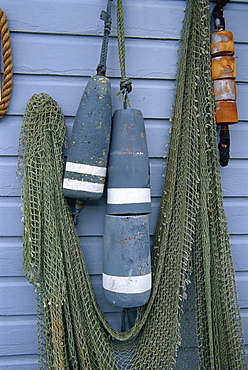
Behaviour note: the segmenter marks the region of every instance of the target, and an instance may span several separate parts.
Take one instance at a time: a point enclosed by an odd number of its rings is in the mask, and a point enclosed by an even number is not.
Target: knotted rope
[[[8,24],[6,15],[0,8],[0,25],[2,44],[2,49],[3,67],[4,71],[3,86],[1,94],[0,107],[0,119],[7,112],[10,101],[10,97],[12,88],[12,75],[13,77],[12,68],[12,59],[10,43],[10,36],[8,28]]]
[[[118,94],[122,93],[123,95],[123,99],[122,97],[124,109],[126,109],[129,104],[128,95],[132,90],[132,83],[130,79],[126,77],[125,56],[125,44],[124,25],[124,21],[122,4],[122,0],[117,0],[117,27],[118,45],[119,57],[120,67],[122,79],[120,83],[120,91]]]

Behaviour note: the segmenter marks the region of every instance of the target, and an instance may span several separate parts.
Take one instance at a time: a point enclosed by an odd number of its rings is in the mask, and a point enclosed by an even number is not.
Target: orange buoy
[[[238,122],[238,117],[236,101],[228,101],[223,100],[219,101],[216,101],[215,103],[216,117],[216,121],[217,125],[225,125],[234,124]]]
[[[226,78],[230,78],[235,79],[236,77],[236,66],[235,57],[233,56],[218,56],[220,57],[216,57],[212,58],[212,78],[213,80]]]
[[[213,89],[215,102],[216,124],[224,126],[238,122],[238,116],[236,100],[236,63],[234,55],[234,41],[232,32],[221,30],[223,31],[218,31],[211,34],[211,43],[210,50],[212,57],[212,71]]]
[[[211,34],[211,41],[210,50],[212,57],[224,55],[231,56],[233,56],[235,52],[234,42],[233,33],[230,31],[218,31]]]
[[[226,100],[236,100],[236,84],[235,80],[231,79],[222,79],[218,80],[214,80],[213,83],[214,93],[215,101]]]
[[[215,30],[211,35],[211,40],[210,51],[212,58],[212,68],[213,90],[215,102],[215,117],[217,125],[221,125],[220,132],[220,141],[218,146],[219,150],[219,162],[221,166],[227,166],[230,158],[230,143],[229,124],[238,123],[238,115],[236,101],[236,65],[234,57],[235,51],[233,32],[225,30],[225,19],[223,16],[223,7],[227,1],[218,1],[213,10]]]

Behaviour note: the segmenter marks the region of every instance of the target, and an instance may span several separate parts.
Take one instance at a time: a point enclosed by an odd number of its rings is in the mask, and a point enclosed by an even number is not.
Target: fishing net
[[[35,286],[37,293],[37,311],[39,319],[39,354],[42,367],[49,369],[88,369],[95,370],[154,369],[247,369],[246,365],[242,329],[235,282],[235,278],[222,199],[216,144],[216,132],[213,114],[214,109],[210,71],[209,38],[209,5],[207,0],[188,0],[183,32],[174,109],[172,132],[164,185],[152,253],[153,275],[153,288],[151,297],[147,305],[137,310],[137,316],[134,326],[128,331],[118,332],[110,327],[96,300],[73,221],[70,208],[62,193],[63,173],[64,169],[63,148],[65,142],[66,130],[63,114],[55,101],[46,94],[33,95],[27,105],[21,132],[20,153],[23,169],[23,191],[24,213],[23,250],[24,269],[27,280]]]

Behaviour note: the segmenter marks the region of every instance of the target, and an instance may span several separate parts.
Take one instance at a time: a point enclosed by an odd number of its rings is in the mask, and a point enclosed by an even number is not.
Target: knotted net
[[[49,369],[112,370],[143,369],[247,369],[246,364],[240,315],[236,291],[235,278],[223,205],[217,156],[216,133],[213,114],[214,109],[210,71],[209,38],[209,5],[207,0],[188,0],[183,32],[174,109],[173,124],[165,180],[153,249],[153,291],[148,304],[138,310],[135,325],[127,332],[118,332],[111,328],[98,305],[90,280],[69,207],[62,193],[62,187],[64,166],[63,151],[66,129],[63,114],[55,101],[46,94],[33,95],[27,105],[21,132],[20,149],[23,165],[23,191],[24,213],[23,250],[24,268],[27,279],[37,288],[37,311],[39,319],[39,354],[42,367]]]

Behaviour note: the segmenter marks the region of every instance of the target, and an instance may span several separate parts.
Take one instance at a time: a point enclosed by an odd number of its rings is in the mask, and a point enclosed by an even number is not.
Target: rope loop
[[[3,76],[3,87],[1,92],[0,107],[0,119],[7,112],[10,101],[10,97],[12,88],[12,75],[13,77],[12,68],[12,59],[10,43],[10,36],[8,28],[8,24],[6,15],[0,8],[0,25],[2,44],[2,49],[3,67],[4,71]]]

